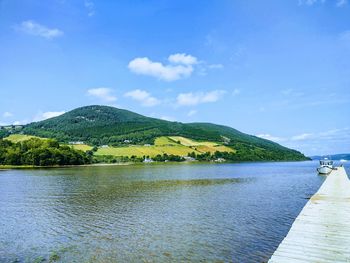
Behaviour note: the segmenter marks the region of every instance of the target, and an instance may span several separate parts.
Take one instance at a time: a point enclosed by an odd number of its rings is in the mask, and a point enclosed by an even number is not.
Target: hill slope
[[[264,139],[242,133],[230,127],[208,123],[188,123],[172,122],[143,116],[129,111],[106,106],[98,106],[94,105],[75,109],[60,116],[46,120],[26,125],[21,131],[21,133],[42,137],[55,138],[62,142],[77,141],[82,141],[91,145],[99,145],[126,146],[132,144],[154,144],[155,139],[162,136],[180,136],[200,141],[207,141],[218,142],[234,149],[239,160],[304,160],[308,159],[304,155],[297,151],[289,149],[278,144]]]

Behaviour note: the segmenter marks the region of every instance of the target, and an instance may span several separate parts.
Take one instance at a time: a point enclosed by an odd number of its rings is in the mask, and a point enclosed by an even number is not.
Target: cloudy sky
[[[274,0],[162,1],[137,1],[53,0],[49,1],[29,0],[0,0],[0,125],[36,121],[58,115],[77,107],[92,104],[111,105],[154,117],[183,122],[212,122],[231,126],[244,132],[273,140],[283,145],[295,148],[309,155],[350,152],[350,3],[346,0]]]

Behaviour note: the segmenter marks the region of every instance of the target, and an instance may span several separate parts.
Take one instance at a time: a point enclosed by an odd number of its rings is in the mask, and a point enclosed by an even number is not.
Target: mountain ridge
[[[83,142],[91,145],[102,146],[100,145],[122,146],[150,144],[154,144],[155,139],[162,136],[181,136],[200,141],[207,141],[218,142],[236,150],[237,154],[242,157],[241,160],[305,160],[309,159],[299,152],[280,145],[274,142],[241,132],[231,127],[216,124],[199,122],[200,123],[189,123],[173,122],[144,116],[140,114],[130,111],[107,106],[95,105],[91,105],[74,109],[59,116],[45,120],[28,124],[17,132],[24,134],[56,139],[61,142]]]

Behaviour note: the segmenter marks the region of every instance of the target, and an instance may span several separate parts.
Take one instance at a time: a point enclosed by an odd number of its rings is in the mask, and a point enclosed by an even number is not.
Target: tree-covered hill
[[[162,136],[181,136],[197,140],[219,142],[235,149],[237,156],[237,160],[247,161],[266,160],[303,160],[307,159],[304,155],[297,151],[289,149],[278,144],[255,136],[248,135],[226,126],[218,125],[207,123],[188,123],[172,122],[143,116],[129,111],[106,106],[100,106],[94,105],[75,109],[60,116],[46,120],[26,125],[20,132],[25,134],[57,139],[61,142],[83,142],[92,145],[98,145],[127,146],[131,144],[153,144],[156,138]]]

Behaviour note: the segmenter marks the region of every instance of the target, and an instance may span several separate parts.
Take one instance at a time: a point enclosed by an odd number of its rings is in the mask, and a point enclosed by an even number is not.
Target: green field
[[[190,147],[202,153],[208,152],[213,153],[216,151],[227,152],[236,152],[231,148],[215,142],[209,142],[205,141],[203,142],[199,141],[195,141],[191,139],[179,136],[170,136],[172,137],[167,137],[171,140],[185,146]]]
[[[85,152],[90,150],[94,147],[84,144],[78,144],[76,145],[68,145],[71,147],[76,150],[80,150]]]
[[[155,139],[154,145],[133,145],[122,147],[117,147],[99,148],[95,154],[96,155],[129,156],[127,157],[135,156],[139,157],[148,156],[153,157],[159,154],[160,155],[166,154],[171,155],[186,156],[190,153],[194,152],[197,154],[201,154],[207,152],[214,153],[215,151],[228,152],[236,152],[231,148],[215,142],[203,142],[192,140],[188,138],[177,136],[172,136],[170,137],[164,136]],[[15,143],[20,142],[34,138],[45,139],[40,137],[25,135],[18,134],[14,134],[7,137],[6,139],[11,141]],[[85,152],[92,149],[93,147],[89,145],[84,144],[70,145],[69,146],[77,150],[80,150]]]
[[[148,156],[153,157],[159,154],[161,155],[165,154],[170,154],[182,156],[186,156],[189,153],[194,152],[198,154],[199,152],[195,150],[185,146],[180,145],[164,146],[159,146],[154,145],[150,146],[137,146],[119,147],[99,148],[95,155],[102,155],[125,156],[135,156],[139,157]]]
[[[158,146],[171,145],[180,145],[177,142],[171,139],[169,138],[171,137],[161,136],[163,137],[159,137],[155,139],[154,145]]]
[[[186,156],[190,153],[194,152],[197,154],[208,152],[213,153],[216,151],[236,152],[232,148],[213,142],[200,142],[196,141],[183,137],[169,137],[163,136],[157,138],[154,145],[148,146],[135,146],[119,147],[99,148],[95,155],[130,156],[135,156],[139,157],[148,156],[153,157],[157,155],[170,154],[182,156]]]
[[[43,139],[44,138],[40,138],[36,136],[25,135],[19,134],[13,134],[9,136],[5,138],[5,139],[10,141],[14,143],[25,141],[30,139],[35,138]]]

